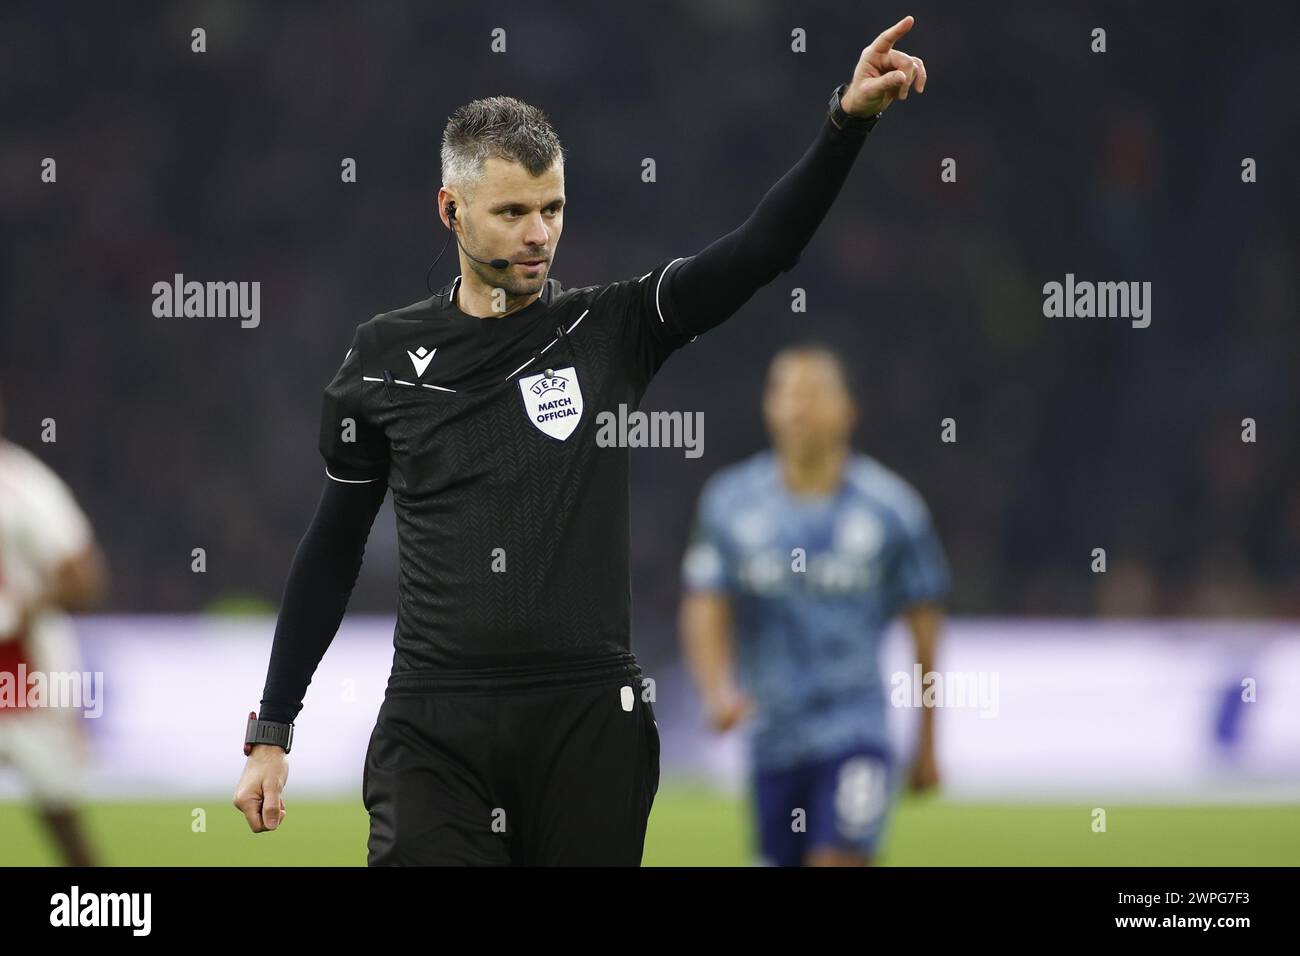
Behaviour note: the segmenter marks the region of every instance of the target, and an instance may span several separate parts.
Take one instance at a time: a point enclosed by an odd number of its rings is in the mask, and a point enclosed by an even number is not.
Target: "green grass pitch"
[[[1300,808],[1284,805],[1208,806],[1107,806],[1107,832],[1092,832],[1092,806],[961,804],[931,798],[905,798],[896,810],[881,863],[888,865],[1300,865]],[[364,864],[368,820],[360,800],[300,801],[289,798],[287,820],[277,833],[252,835],[228,799],[104,802],[87,806],[87,824],[103,864],[158,866],[213,865],[284,865],[343,866]],[[657,866],[746,865],[751,861],[748,808],[745,801],[687,785],[665,781],[650,820],[644,863]],[[56,860],[31,810],[22,803],[0,802],[0,865],[50,865]],[[196,832],[194,822],[198,808],[206,813],[206,832]]]

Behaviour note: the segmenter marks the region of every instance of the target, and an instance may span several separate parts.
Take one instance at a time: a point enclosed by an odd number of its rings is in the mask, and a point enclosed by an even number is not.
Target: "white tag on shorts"
[[[633,689],[630,685],[626,685],[621,688],[621,699],[622,709],[626,712],[632,712],[634,705],[634,693]]]

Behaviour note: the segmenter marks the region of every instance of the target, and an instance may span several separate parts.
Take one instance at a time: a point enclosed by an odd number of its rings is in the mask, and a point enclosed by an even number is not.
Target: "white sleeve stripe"
[[[381,479],[377,478],[359,480],[343,479],[332,475],[327,466],[326,471],[327,476],[333,480],[342,483],[371,483]]]
[[[591,309],[587,309],[570,325],[566,331],[566,334],[573,331],[577,326],[585,317]]]
[[[683,260],[684,257],[678,257],[668,264],[661,273],[658,281],[656,285],[655,299],[656,307],[661,323],[665,323],[660,302],[660,291],[664,278],[671,267],[678,262]]]

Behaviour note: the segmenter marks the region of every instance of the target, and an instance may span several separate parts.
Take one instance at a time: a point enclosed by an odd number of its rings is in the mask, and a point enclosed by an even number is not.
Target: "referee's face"
[[[463,231],[462,239],[471,253],[480,259],[505,258],[511,263],[505,270],[497,270],[486,264],[468,260],[466,264],[486,286],[503,288],[508,296],[526,296],[539,293],[544,286],[563,226],[564,186],[563,166],[558,162],[539,176],[533,176],[522,164],[489,156],[485,162],[483,176],[474,192],[468,210],[458,203],[457,222]]]
[[[778,354],[770,367],[763,402],[765,418],[773,444],[779,454],[802,460],[814,459],[847,448],[856,417],[855,405],[834,358],[819,350],[788,350]]]

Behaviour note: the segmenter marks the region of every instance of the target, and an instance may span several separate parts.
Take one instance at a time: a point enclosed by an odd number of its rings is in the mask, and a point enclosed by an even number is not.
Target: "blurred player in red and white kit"
[[[20,674],[73,672],[82,670],[77,642],[65,612],[87,610],[99,604],[105,590],[105,565],[88,520],[63,481],[35,456],[0,435],[0,681],[9,685],[9,693],[0,695],[0,773],[12,765],[26,782],[40,816],[53,837],[66,864],[76,866],[95,865],[77,813],[86,754],[82,709],[27,705],[26,694],[14,694]],[[0,430],[4,410],[0,405]]]

